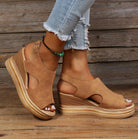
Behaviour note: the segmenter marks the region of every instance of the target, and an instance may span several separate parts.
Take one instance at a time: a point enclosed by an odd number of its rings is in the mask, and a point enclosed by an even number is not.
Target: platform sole
[[[59,95],[60,93],[61,109],[62,113],[65,115],[78,115],[82,114],[87,115],[94,115],[102,117],[113,118],[126,118],[132,116],[135,112],[135,107],[133,103],[130,107],[129,107],[122,109],[107,109],[99,107],[98,105],[89,100],[84,100],[69,94],[67,94],[60,92]]]
[[[22,78],[19,71],[17,66],[13,58],[14,57],[10,57],[10,58],[6,60],[5,65],[14,83],[16,87],[17,92],[20,99],[25,108],[26,108],[35,116],[39,118],[45,120],[50,119],[56,114],[54,113],[53,115],[49,115],[49,113],[48,111],[46,115],[46,112],[43,112],[43,110],[39,109],[31,100],[29,97],[27,92]]]

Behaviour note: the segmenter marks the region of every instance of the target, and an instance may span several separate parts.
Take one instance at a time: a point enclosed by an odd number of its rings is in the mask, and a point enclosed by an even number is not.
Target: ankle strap
[[[47,50],[49,50],[55,55],[60,57],[64,56],[64,51],[60,52],[62,53],[56,52],[54,51],[47,46],[44,41],[44,35],[42,41],[45,47],[49,49]]]

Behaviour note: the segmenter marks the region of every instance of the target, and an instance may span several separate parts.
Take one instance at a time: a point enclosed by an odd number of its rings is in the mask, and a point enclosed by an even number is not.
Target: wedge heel
[[[89,100],[85,100],[74,96],[69,94],[66,94],[62,92],[60,92],[61,109],[62,113],[65,115],[81,115],[79,114],[86,115],[94,115],[102,117],[111,118],[124,118],[132,116],[135,112],[134,104],[131,105],[131,106],[124,109],[107,109],[99,107],[98,106],[97,104]]]
[[[21,101],[25,108],[26,108],[35,116],[41,119],[49,119],[52,117],[50,116],[49,116],[39,110],[40,109],[36,107],[30,99],[26,91],[25,86],[23,82],[22,78],[20,74],[16,64],[12,56],[11,58],[7,59],[5,63],[5,65],[10,75],[11,76],[14,83],[16,87],[18,94],[19,97]]]

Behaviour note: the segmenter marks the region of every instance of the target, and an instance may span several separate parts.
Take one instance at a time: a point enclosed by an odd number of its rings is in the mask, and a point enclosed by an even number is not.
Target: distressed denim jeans
[[[66,41],[64,48],[64,50],[73,49],[78,49],[82,50],[87,49],[89,48],[88,33],[88,27],[90,26],[89,22],[90,14],[90,8],[93,4],[95,0],[56,0],[55,4],[51,13],[48,19],[43,25],[45,29],[57,35],[60,40],[65,41]]]

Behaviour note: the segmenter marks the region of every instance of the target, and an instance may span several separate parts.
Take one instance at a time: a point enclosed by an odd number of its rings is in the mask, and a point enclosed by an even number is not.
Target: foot
[[[81,51],[82,50],[77,50],[71,51],[73,50],[67,50],[65,53],[64,59],[63,61],[62,74],[64,74],[77,79],[82,80],[88,80],[86,81],[90,80],[90,81],[94,79],[95,79],[93,75],[90,72],[87,62],[86,52],[85,50]],[[69,83],[65,82],[61,80],[58,85],[58,89],[62,92],[70,94],[74,94],[76,91],[76,87],[72,85]],[[99,95],[94,95],[89,98],[100,104],[102,101],[102,97]],[[127,100],[125,100],[126,103],[125,107],[127,107],[131,106],[132,104],[132,100],[125,99]],[[118,98],[120,97],[124,98],[120,95],[116,95],[116,99],[120,99]],[[122,107],[120,105],[119,108],[121,108]],[[125,106],[122,106],[123,109],[124,107]],[[123,98],[122,101],[124,101]]]
[[[39,51],[40,56],[45,65],[46,67],[47,65],[47,68],[53,71],[55,71],[56,70],[59,58],[60,57],[56,56],[49,51],[44,45],[42,42],[41,45],[38,49],[38,45],[36,48],[32,48],[34,49],[36,49],[36,51]],[[47,43],[48,47],[49,45],[53,47],[53,49],[51,48],[53,50],[58,52],[58,51],[60,52],[63,48],[63,46],[59,46],[61,47],[58,49],[58,45],[57,48],[54,48],[54,46],[57,42],[58,41],[56,36],[48,32],[46,35],[44,42],[45,40],[45,44],[47,40]],[[29,75],[29,88],[33,89],[37,86],[38,82],[36,78],[31,75]],[[32,50],[33,49],[29,46],[28,45],[25,49],[25,55],[26,59],[31,60],[33,59],[33,55]],[[45,111],[51,111],[51,112],[55,111],[55,108],[54,104],[51,104],[44,108]],[[49,40],[53,38],[52,42]],[[60,44],[61,45],[61,43],[59,40]],[[34,45],[33,47],[35,47]],[[54,36],[51,36],[52,35]]]
[[[37,87],[38,81],[36,78],[29,74],[29,86],[28,84],[29,88],[34,89],[35,89],[36,85]],[[28,47],[25,47],[25,56],[27,60],[32,60],[33,59],[32,48],[30,46],[26,46]],[[46,106],[44,110],[53,112],[54,110],[55,112],[55,108],[54,104],[51,104],[47,106],[47,108]],[[37,52],[37,50],[40,48],[35,48]]]

